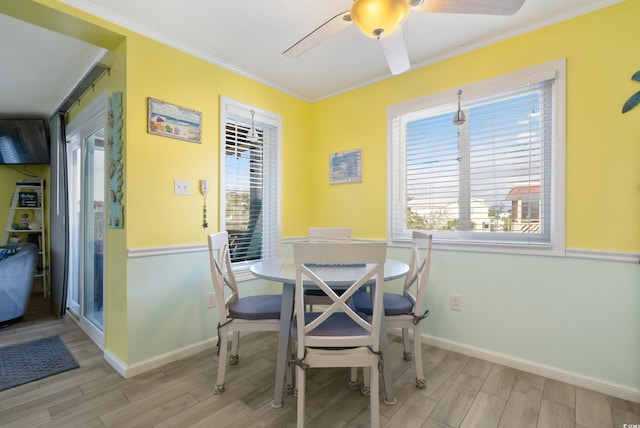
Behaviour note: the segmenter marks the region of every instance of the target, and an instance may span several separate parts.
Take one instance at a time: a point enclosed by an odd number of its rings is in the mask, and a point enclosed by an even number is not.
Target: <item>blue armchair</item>
[[[0,247],[0,328],[11,324],[18,321],[23,316],[27,309],[31,293],[34,275],[36,267],[38,252],[38,245],[27,243],[20,244],[11,244]]]

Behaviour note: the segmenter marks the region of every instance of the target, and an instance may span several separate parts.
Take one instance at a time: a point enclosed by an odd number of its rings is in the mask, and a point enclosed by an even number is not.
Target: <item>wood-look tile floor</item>
[[[51,335],[59,335],[80,364],[79,368],[0,392],[0,427],[243,427],[294,427],[296,420],[296,398],[286,394],[283,407],[277,410],[271,407],[277,338],[273,333],[254,334],[241,338],[240,365],[228,367],[225,394],[213,395],[213,387],[218,362],[213,349],[128,379],[123,379],[104,361],[101,350],[69,319],[57,319],[51,314],[42,298],[34,295],[28,312],[23,321],[0,331],[0,347]],[[623,428],[625,424],[640,424],[640,405],[496,364],[425,345],[423,351],[427,389],[415,389],[412,362],[402,361],[401,343],[397,339],[392,342],[392,352],[385,362],[392,365],[395,380],[394,385],[398,403],[393,406],[381,404],[381,424],[385,427],[462,428],[477,427],[512,428]],[[370,421],[367,398],[347,388],[348,369],[315,369],[308,372],[307,405],[307,427],[367,427]]]

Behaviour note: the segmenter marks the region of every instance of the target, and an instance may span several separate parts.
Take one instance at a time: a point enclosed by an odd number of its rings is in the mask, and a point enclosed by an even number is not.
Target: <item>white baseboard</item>
[[[217,338],[212,338],[159,356],[128,366],[106,350],[104,353],[104,358],[119,374],[125,378],[129,378],[135,376],[178,360],[183,359],[208,349],[215,347],[217,342]]]
[[[545,377],[626,400],[638,403],[640,403],[640,389],[633,388],[625,385],[618,384],[556,368],[554,367],[530,361],[472,346],[439,338],[433,336],[422,334],[422,343],[495,363]]]
[[[426,344],[509,367],[545,377],[633,402],[640,403],[640,389],[610,382],[527,360],[448,340],[422,334],[421,341]],[[167,364],[190,356],[216,346],[217,340],[212,338],[178,350],[158,356],[148,360],[128,366],[107,351],[104,352],[104,358],[123,378],[129,378]],[[389,334],[400,335],[401,331],[397,329],[390,329]]]
[[[110,352],[105,350],[103,354],[105,361],[113,367],[119,375],[120,374],[123,378],[127,378],[127,368],[125,364]]]

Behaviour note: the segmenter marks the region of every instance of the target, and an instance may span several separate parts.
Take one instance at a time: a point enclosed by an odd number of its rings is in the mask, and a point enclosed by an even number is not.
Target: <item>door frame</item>
[[[104,127],[105,137],[107,130],[107,90],[100,94],[66,126],[66,140],[65,144],[69,144],[73,140],[79,141],[82,147],[83,141],[101,127]],[[84,317],[84,275],[80,275],[79,280],[78,300],[80,304],[80,310],[77,312],[68,307],[68,301],[72,292],[67,292],[67,302],[64,302],[73,319],[80,327],[100,348],[104,350],[104,318],[107,312],[107,301],[103,298],[103,329],[101,330]],[[69,273],[65,287],[70,287],[72,280],[70,268],[72,261],[70,256],[66,268]],[[80,217],[80,226],[81,241],[84,241],[85,230],[83,216]],[[85,159],[83,150],[81,162],[82,175],[84,175]],[[79,264],[84,267],[84,256],[85,252],[81,250]],[[71,222],[71,211],[69,208],[69,222],[68,233],[70,234],[73,226]],[[104,289],[106,272],[103,271],[103,296],[106,294]],[[71,179],[69,176],[69,190],[72,186]],[[79,190],[84,196],[84,186]],[[69,191],[66,204],[69,205]],[[72,152],[67,149],[67,156]],[[106,249],[106,232],[104,239]],[[106,178],[104,185],[106,193]],[[106,257],[106,252],[103,252],[103,257]]]

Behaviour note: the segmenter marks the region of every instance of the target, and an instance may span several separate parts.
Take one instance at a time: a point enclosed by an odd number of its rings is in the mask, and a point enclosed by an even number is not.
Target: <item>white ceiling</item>
[[[0,117],[9,118],[48,118],[74,88],[82,77],[89,69],[104,53],[102,49],[58,33],[0,14],[0,88]]]
[[[353,25],[341,31],[297,59],[283,57],[282,52],[330,18],[350,8],[351,0],[183,0],[178,4],[173,0],[60,0],[63,2],[150,37],[308,101],[314,101],[370,83],[391,77],[377,40],[366,37]],[[0,61],[0,116],[32,115],[46,117],[50,115],[89,68],[103,53],[100,49],[0,14],[0,50],[3,58],[12,58],[12,62]],[[494,16],[411,12],[402,26],[408,52],[413,69],[501,40],[604,7],[624,0],[527,0],[514,16]]]

